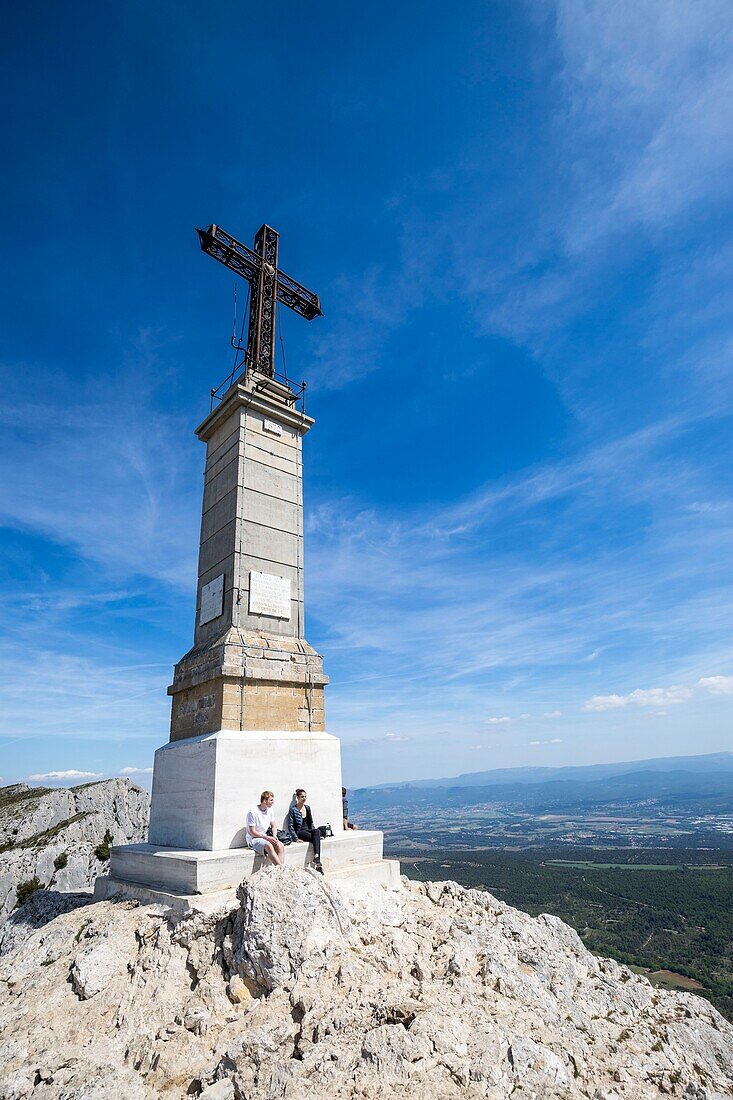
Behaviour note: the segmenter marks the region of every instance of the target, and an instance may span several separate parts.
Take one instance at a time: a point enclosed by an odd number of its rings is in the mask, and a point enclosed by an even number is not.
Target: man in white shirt
[[[258,853],[265,856],[276,866],[284,866],[284,845],[278,840],[273,808],[274,794],[270,791],[263,791],[260,798],[260,805],[248,811],[246,818],[246,842],[249,847]],[[267,832],[271,827],[272,835]]]

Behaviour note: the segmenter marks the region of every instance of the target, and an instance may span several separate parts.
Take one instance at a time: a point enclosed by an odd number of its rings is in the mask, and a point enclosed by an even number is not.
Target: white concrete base
[[[136,900],[143,905],[159,905],[178,914],[184,915],[195,912],[211,913],[220,910],[227,911],[237,907],[236,889],[232,888],[201,895],[183,895],[134,883],[114,879],[110,876],[100,876],[95,880],[94,893],[94,901],[101,901],[116,898]]]
[[[265,864],[265,859],[246,848],[214,851],[186,850],[145,844],[112,847],[109,880],[119,883],[135,884],[150,894],[202,895],[235,888]],[[322,863],[327,877],[358,875],[366,881],[379,881],[389,885],[399,885],[399,862],[383,860],[383,833],[376,831],[359,830],[342,833],[322,841]],[[309,844],[297,843],[286,847],[286,866],[306,867],[312,862],[313,850]],[[108,890],[107,886],[95,885],[95,898],[98,890]]]
[[[223,849],[241,849],[245,842],[244,826],[247,811],[258,802],[262,790],[272,790],[275,795],[275,811],[278,828],[283,826],[296,787],[305,788],[316,825],[329,823],[337,834],[342,824],[340,742],[328,733],[303,733],[288,731],[254,731],[222,730],[217,732],[169,743],[157,750],[155,755],[149,840],[151,845],[190,850],[217,852]]]

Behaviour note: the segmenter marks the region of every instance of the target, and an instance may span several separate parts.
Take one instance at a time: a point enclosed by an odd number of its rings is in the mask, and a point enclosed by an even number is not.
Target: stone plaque
[[[283,432],[282,426],[276,421],[264,417],[263,422],[263,430],[273,435],[282,436]]]
[[[201,599],[199,625],[203,625],[219,617],[223,611],[224,579],[223,573],[201,588]]]
[[[287,620],[291,618],[291,579],[256,571],[249,571],[249,614],[264,615]]]

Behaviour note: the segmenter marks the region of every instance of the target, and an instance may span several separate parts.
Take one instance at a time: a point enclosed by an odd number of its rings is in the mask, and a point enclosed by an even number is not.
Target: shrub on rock
[[[108,828],[105,832],[102,842],[94,848],[94,852],[98,860],[102,862],[108,861],[110,857],[110,847],[113,841],[113,836]]]
[[[16,909],[24,904],[31,896],[34,892],[44,887],[44,883],[35,875],[30,879],[19,883],[16,889]]]

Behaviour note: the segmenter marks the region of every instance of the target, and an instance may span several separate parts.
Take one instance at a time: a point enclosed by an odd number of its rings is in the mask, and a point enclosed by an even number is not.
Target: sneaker
[[[323,875],[324,871],[321,863],[320,862],[316,862],[315,864],[314,862],[314,869],[319,873]]]

